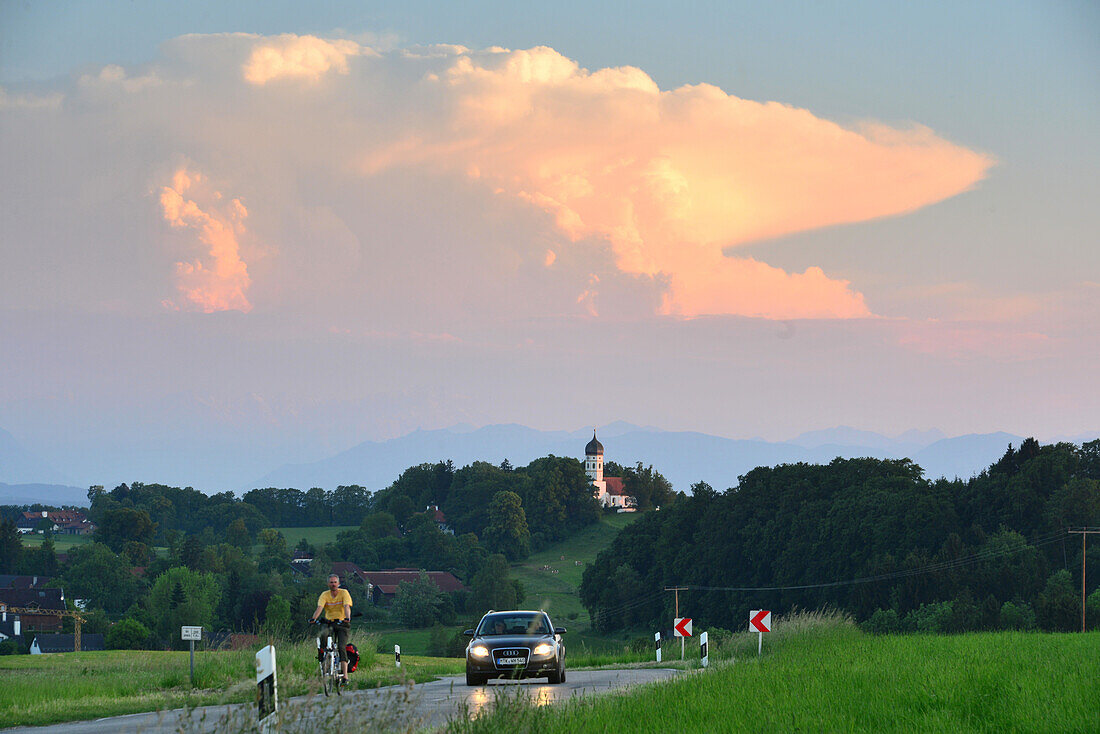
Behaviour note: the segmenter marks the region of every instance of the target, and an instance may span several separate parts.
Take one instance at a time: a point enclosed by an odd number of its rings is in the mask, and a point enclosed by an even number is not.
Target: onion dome
[[[585,452],[586,455],[604,455],[604,449],[601,443],[596,438],[596,434],[594,429],[592,440],[586,445]]]

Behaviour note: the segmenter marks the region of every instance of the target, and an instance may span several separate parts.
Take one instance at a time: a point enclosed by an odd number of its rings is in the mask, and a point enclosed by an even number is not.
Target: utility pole
[[[1069,530],[1068,532],[1082,535],[1082,592],[1081,615],[1081,631],[1084,632],[1086,628],[1086,539],[1089,534],[1100,534],[1100,530],[1085,528],[1078,530]]]
[[[665,587],[665,591],[671,591],[675,592],[675,610],[674,617],[678,619],[679,618],[678,603],[678,592],[681,590],[688,590],[688,587]],[[681,635],[681,660],[684,660],[684,639]]]

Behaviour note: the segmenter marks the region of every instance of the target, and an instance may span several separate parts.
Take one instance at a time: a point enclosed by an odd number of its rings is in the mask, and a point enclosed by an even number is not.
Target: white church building
[[[615,507],[621,512],[633,512],[636,508],[636,499],[626,493],[623,479],[618,477],[604,477],[604,447],[598,440],[594,429],[592,440],[585,447],[585,471],[593,487],[595,496],[603,507]]]

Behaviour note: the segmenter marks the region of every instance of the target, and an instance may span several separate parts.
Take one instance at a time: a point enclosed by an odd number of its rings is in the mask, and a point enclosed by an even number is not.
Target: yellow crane
[[[74,651],[77,652],[81,651],[81,626],[85,619],[81,612],[69,610],[44,609],[37,607],[12,607],[0,602],[0,614],[7,613],[26,615],[68,617],[74,618],[74,625],[75,629],[74,640]]]

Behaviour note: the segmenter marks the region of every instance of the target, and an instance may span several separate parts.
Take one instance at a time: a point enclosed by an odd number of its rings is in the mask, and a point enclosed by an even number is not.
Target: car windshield
[[[503,613],[486,616],[482,621],[477,632],[477,636],[510,635],[550,635],[551,631],[544,615],[536,613]]]

